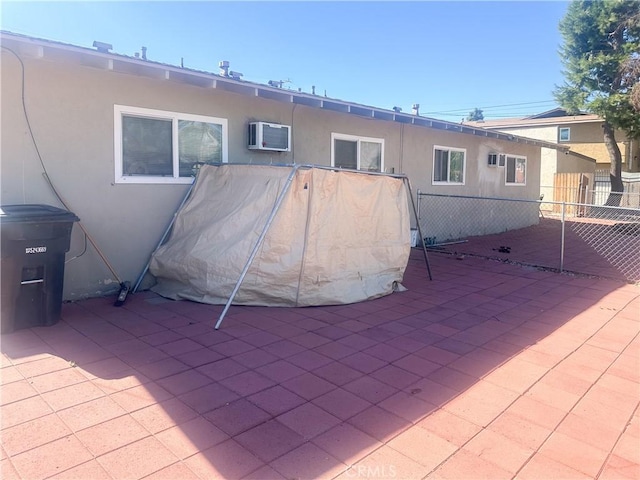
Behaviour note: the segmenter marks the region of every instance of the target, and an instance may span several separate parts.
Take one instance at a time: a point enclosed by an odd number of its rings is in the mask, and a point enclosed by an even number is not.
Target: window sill
[[[126,184],[175,184],[180,185],[189,184],[193,183],[195,177],[182,177],[178,178],[166,177],[138,176],[127,176],[115,179],[115,184],[125,185]]]

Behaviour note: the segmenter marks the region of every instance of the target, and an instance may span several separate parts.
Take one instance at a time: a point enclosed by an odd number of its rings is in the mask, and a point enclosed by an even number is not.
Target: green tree
[[[632,84],[630,102],[634,109],[640,114],[640,55],[631,57],[625,64],[623,70],[625,76],[625,80],[630,86]]]
[[[484,120],[483,110],[478,108],[475,108],[474,110],[469,113],[467,117],[467,121],[480,121]]]
[[[573,0],[559,26],[563,39],[563,44],[560,51],[564,67],[565,85],[556,87],[555,96],[560,105],[571,113],[585,111],[596,114],[603,118],[603,130],[604,140],[611,162],[610,176],[612,193],[607,201],[608,205],[619,205],[623,190],[622,175],[622,157],[614,135],[616,128],[625,131],[630,138],[640,139],[640,117],[631,104],[634,84],[633,68],[640,54],[640,0]]]

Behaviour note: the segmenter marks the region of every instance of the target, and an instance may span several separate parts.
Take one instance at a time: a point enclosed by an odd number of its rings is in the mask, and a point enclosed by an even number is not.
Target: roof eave
[[[484,137],[565,151],[569,149],[561,145],[509,134],[485,128],[449,122],[428,117],[403,113],[298,91],[292,91],[206,72],[109,52],[102,52],[88,48],[1,31],[0,36],[3,46],[8,42],[18,44],[20,53],[39,58],[50,57],[54,59],[66,55],[79,64],[100,69],[162,80],[169,80],[204,88],[218,89],[234,93],[287,103],[298,104],[320,109],[356,115],[362,117]]]

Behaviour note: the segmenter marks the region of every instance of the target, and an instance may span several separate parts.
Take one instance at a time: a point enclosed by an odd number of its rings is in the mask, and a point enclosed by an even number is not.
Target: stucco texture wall
[[[603,133],[601,123],[587,123],[566,125],[570,128],[570,141],[562,143],[572,148],[571,150],[595,159],[597,162],[597,168],[608,168],[610,164],[610,158],[604,142]],[[629,157],[631,145],[623,131],[615,131],[616,140],[621,152],[623,163],[627,163]]]
[[[135,281],[188,190],[188,184],[115,184],[114,149],[114,104],[223,118],[228,120],[228,149],[230,162],[249,163],[300,163],[331,165],[331,132],[384,139],[384,169],[388,172],[407,173],[415,194],[418,189],[427,192],[537,199],[540,180],[540,149],[529,145],[366,118],[178,83],[170,80],[145,78],[102,69],[31,57],[24,57],[24,93],[21,87],[21,66],[15,57],[3,50],[1,78],[2,111],[1,136],[1,204],[42,203],[61,206],[42,176],[44,170],[36,151],[36,145],[48,174],[69,207],[81,220],[122,280]],[[85,238],[78,226],[73,228],[69,258],[79,256],[66,264],[64,298],[68,300],[116,292],[119,285],[89,244],[84,255]],[[257,120],[292,125],[292,151],[287,153],[259,152],[246,149],[246,123]],[[465,186],[432,185],[433,145],[466,149]],[[505,186],[505,169],[486,165],[489,152],[523,155],[527,157],[527,180],[524,186]],[[23,95],[35,142],[31,138],[22,106]]]
[[[554,177],[558,170],[560,157],[561,153],[554,149],[542,148],[541,155],[540,180],[540,194],[545,196],[547,199],[551,198],[553,190]],[[503,131],[517,135],[536,139],[553,143],[557,142],[558,130],[556,126],[550,126],[527,127],[517,128],[510,128],[500,129]]]
[[[560,173],[577,173],[594,174],[596,169],[596,162],[591,161],[582,157],[574,155],[570,152],[566,154],[558,154],[559,158],[557,172]]]
[[[550,142],[555,142],[568,147],[575,152],[592,158],[597,161],[597,168],[608,168],[610,164],[609,156],[604,141],[601,122],[587,122],[581,123],[554,124],[525,127],[507,127],[499,129],[502,131]],[[631,164],[634,157],[638,156],[639,148],[638,141],[629,140],[623,131],[617,129],[615,136],[622,156],[625,169],[633,171],[640,170],[640,162],[637,160]],[[559,127],[566,127],[570,129],[570,141],[559,142]],[[546,170],[550,167],[543,161],[542,185],[546,184]],[[559,152],[557,158],[559,171],[563,170],[562,164],[564,160]],[[543,160],[545,156],[543,152]]]

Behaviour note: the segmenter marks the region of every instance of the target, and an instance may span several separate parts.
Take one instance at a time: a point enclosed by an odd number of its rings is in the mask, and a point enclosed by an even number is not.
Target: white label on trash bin
[[[28,254],[33,254],[44,253],[48,250],[46,246],[39,246],[37,247],[26,247],[25,249],[25,253]]]

